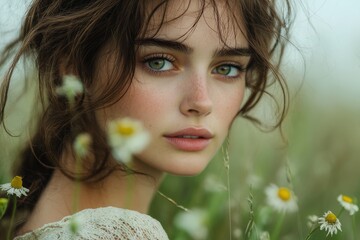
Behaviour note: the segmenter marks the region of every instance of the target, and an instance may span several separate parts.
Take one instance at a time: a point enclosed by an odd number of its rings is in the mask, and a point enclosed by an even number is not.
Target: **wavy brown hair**
[[[24,176],[24,185],[30,188],[30,194],[22,203],[23,207],[31,211],[49,180],[54,169],[57,168],[70,177],[75,176],[62,165],[61,155],[77,134],[84,131],[89,132],[94,140],[92,152],[96,160],[87,165],[87,173],[82,180],[87,181],[97,181],[107,175],[112,167],[109,160],[109,152],[104,134],[95,118],[95,111],[115,103],[126,93],[134,74],[136,62],[136,40],[145,35],[155,14],[162,17],[157,29],[173,19],[168,19],[166,14],[172,0],[85,0],[34,0],[30,6],[23,23],[19,36],[4,49],[0,62],[2,67],[7,60],[11,59],[11,64],[2,82],[0,100],[0,122],[5,126],[4,121],[9,89],[15,68],[23,58],[30,59],[36,64],[37,79],[26,79],[30,81],[37,81],[42,111],[34,134],[23,151],[22,156],[14,169],[14,174]],[[261,0],[224,0],[229,17],[229,26],[240,29],[241,22],[245,24],[245,29],[251,52],[251,59],[246,72],[246,87],[250,90],[250,95],[238,114],[257,123],[257,120],[248,113],[256,106],[263,95],[268,94],[266,88],[273,83],[278,83],[282,91],[283,100],[279,107],[278,121],[274,127],[280,126],[287,110],[288,93],[286,84],[278,69],[287,40],[292,19],[290,1],[286,0],[281,1],[282,11],[278,10],[277,1]],[[77,98],[74,106],[70,109],[67,100],[57,95],[55,89],[61,84],[63,72],[61,69],[69,69],[79,77],[87,90]],[[100,52],[109,42],[115,48],[115,67],[109,72],[111,81],[96,91],[89,91],[94,88],[97,62]],[[193,28],[201,17],[205,7],[212,6],[219,26],[218,31],[222,40],[227,39],[220,23],[221,14],[218,9],[219,1],[213,0],[199,0],[202,7],[194,21]],[[173,18],[181,17],[184,12]],[[191,29],[186,33],[191,33]]]

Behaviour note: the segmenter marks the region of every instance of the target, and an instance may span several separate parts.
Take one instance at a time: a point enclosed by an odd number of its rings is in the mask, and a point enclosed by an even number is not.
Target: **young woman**
[[[157,221],[146,215],[151,200],[164,174],[193,175],[201,172],[222,145],[236,116],[243,116],[252,119],[247,113],[258,103],[272,79],[280,85],[286,101],[286,85],[278,71],[289,23],[282,16],[290,13],[289,3],[284,1],[285,14],[276,12],[275,1],[231,0],[184,0],[180,1],[116,0],[70,1],[66,0],[34,0],[28,11],[19,38],[4,51],[3,60],[16,50],[13,62],[2,84],[0,122],[6,124],[7,94],[15,67],[21,58],[30,58],[36,65],[38,90],[41,97],[42,111],[34,134],[29,141],[13,174],[23,177],[23,185],[31,190],[17,207],[27,213],[15,230],[18,239],[67,239],[71,236],[66,226],[73,215],[83,222],[78,234],[84,239],[166,239],[167,235]],[[113,158],[107,142],[106,127],[110,120],[126,117],[140,120],[151,136],[150,142],[142,152],[135,155],[129,164],[120,163]],[[68,74],[80,78],[85,90],[71,103],[57,93],[56,89],[63,84],[63,80]],[[92,139],[91,150],[84,160],[81,173],[77,167],[75,154],[71,147],[76,136],[83,132],[89,133]],[[80,181],[76,212],[72,207],[78,181]],[[286,110],[285,106],[281,111],[278,126]],[[272,59],[276,52],[278,59]],[[134,196],[129,202],[127,196]]]

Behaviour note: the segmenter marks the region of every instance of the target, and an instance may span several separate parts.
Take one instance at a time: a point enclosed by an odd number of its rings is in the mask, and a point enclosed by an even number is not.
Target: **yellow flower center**
[[[291,196],[291,192],[289,191],[290,190],[284,187],[280,187],[282,188],[279,188],[278,192],[278,196],[281,200],[286,201],[290,200]]]
[[[134,129],[133,125],[126,123],[120,123],[119,125],[118,123],[116,130],[118,134],[126,136],[130,136],[134,134],[135,130],[135,127]]]
[[[326,222],[328,222],[330,224],[335,224],[337,219],[336,215],[330,212],[330,213],[327,214],[325,218]]]
[[[351,197],[344,195],[343,194],[342,199],[343,201],[348,203],[352,203],[353,201],[353,199]]]
[[[11,187],[16,189],[20,189],[22,188],[23,180],[22,182],[22,177],[18,176],[16,176],[12,179],[11,183]]]

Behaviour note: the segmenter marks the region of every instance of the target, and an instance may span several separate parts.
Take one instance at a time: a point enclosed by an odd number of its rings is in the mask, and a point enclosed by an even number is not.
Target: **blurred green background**
[[[339,1],[329,0],[325,1],[300,1],[292,42],[284,59],[283,68],[284,74],[288,80],[291,92],[291,106],[283,128],[284,138],[276,131],[268,133],[262,131],[244,119],[239,118],[235,122],[230,135],[230,168],[229,172],[230,184],[230,205],[227,179],[228,175],[223,161],[224,157],[221,150],[205,171],[198,176],[190,177],[167,176],[160,189],[165,195],[185,207],[204,214],[202,223],[193,223],[199,233],[202,226],[205,230],[205,235],[197,237],[211,240],[234,239],[245,239],[244,232],[251,216],[248,201],[251,194],[255,221],[254,236],[260,236],[262,231],[272,232],[281,215],[266,206],[264,189],[271,183],[281,186],[292,187],[298,199],[299,209],[297,213],[287,214],[280,235],[282,240],[304,239],[308,233],[307,216],[313,214],[320,216],[330,209],[335,213],[339,212],[340,206],[336,199],[339,194],[346,194],[359,200],[360,196],[360,97],[360,32],[358,11],[360,2],[356,0]],[[8,128],[21,137],[10,137],[0,128],[0,184],[10,180],[9,167],[17,157],[18,149],[28,134],[24,129],[28,122],[27,115],[35,110],[28,105],[34,99],[29,94],[19,98],[15,97],[21,95],[20,88],[14,88],[12,100],[14,104],[9,110],[12,114],[7,118]],[[184,211],[157,193],[149,213],[160,221],[169,235],[170,239],[180,240],[197,238],[181,229],[176,221]],[[353,237],[352,221],[345,211],[340,217],[343,230],[331,239],[360,239],[360,226],[358,214],[355,215],[358,238]],[[264,101],[256,112],[261,116],[268,116],[273,104],[268,104]],[[325,239],[325,232],[320,232],[311,239]],[[22,15],[14,11],[18,6],[12,5],[13,14],[19,21]],[[12,19],[1,14],[1,22]],[[231,213],[231,232],[229,228],[229,209]],[[2,25],[0,29],[7,33],[9,29]],[[0,5],[5,7],[6,0],[0,0]],[[291,182],[287,179],[291,176]],[[10,36],[5,34],[1,37]]]

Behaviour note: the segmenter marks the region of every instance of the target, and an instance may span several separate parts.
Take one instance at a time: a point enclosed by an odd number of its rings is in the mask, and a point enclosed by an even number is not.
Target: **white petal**
[[[7,190],[11,189],[11,184],[9,183],[4,184],[0,185],[1,190],[5,191],[9,191]]]
[[[19,189],[15,189],[17,190],[14,190],[14,192],[19,199],[21,197],[21,193]]]
[[[124,149],[122,149],[116,148],[118,149],[113,149],[112,153],[114,158],[118,161],[122,163],[123,163],[127,164],[126,163],[130,162],[132,156],[131,152],[128,151]]]

